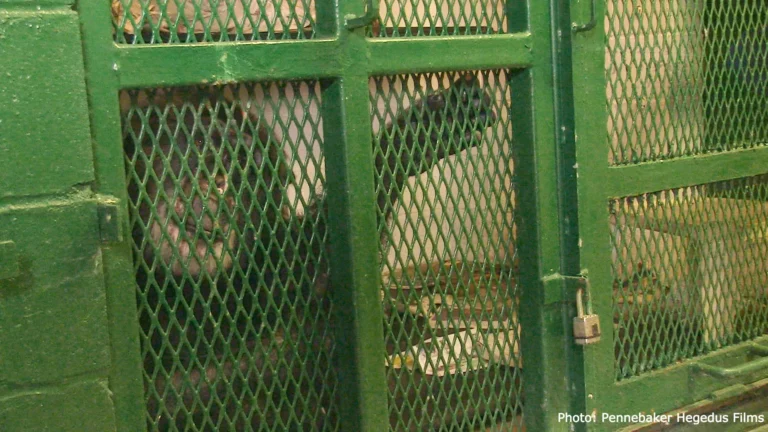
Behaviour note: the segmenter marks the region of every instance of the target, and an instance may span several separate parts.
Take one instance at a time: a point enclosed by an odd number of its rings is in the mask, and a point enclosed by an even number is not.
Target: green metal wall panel
[[[94,179],[92,148],[84,79],[84,69],[78,17],[70,8],[39,11],[6,11],[0,2],[0,101],[0,156],[0,197],[46,194],[67,191],[75,185],[89,182]]]
[[[11,431],[48,430],[76,431],[87,430],[110,431],[116,428],[112,394],[107,385],[110,356],[101,244],[99,201],[87,188],[95,178],[78,15],[70,8],[74,1],[0,1],[0,101],[0,262],[0,429]]]
[[[81,201],[81,196],[74,196],[68,201],[38,203],[0,208],[0,239],[13,241],[16,246],[15,257],[18,261],[19,271],[13,278],[0,280],[0,380],[0,388],[4,385],[17,389],[30,385],[49,384],[83,375],[96,374],[105,375],[110,362],[107,333],[107,321],[96,206],[95,201]]]
[[[90,431],[107,432],[116,431],[111,392],[106,380],[89,380],[78,383],[54,387],[38,387],[21,391],[11,396],[0,396],[0,430],[8,432],[50,431],[63,432],[81,432]]]

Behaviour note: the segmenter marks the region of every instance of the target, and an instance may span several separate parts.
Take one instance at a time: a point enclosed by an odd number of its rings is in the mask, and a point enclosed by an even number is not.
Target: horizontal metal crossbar
[[[680,407],[680,401],[688,401],[705,400],[717,394],[717,390],[722,387],[722,379],[711,377],[693,369],[690,362],[682,362],[667,368],[663,371],[649,373],[643,376],[622,381],[614,384],[616,391],[609,400],[603,400],[602,403],[605,408],[605,412],[617,411],[631,402],[640,410],[650,410],[655,407],[658,413],[670,411]],[[718,363],[732,359],[745,360],[755,344],[765,343],[767,337],[759,337],[747,343],[725,348],[713,353],[695,358],[700,362],[704,361]],[[637,398],[633,398],[639,391],[648,394],[665,394],[660,404],[658,400],[650,400],[639,403]],[[756,373],[736,381],[747,383],[756,381]],[[666,376],[664,380],[657,379],[662,375]]]
[[[260,80],[285,80],[305,78],[325,78],[339,75],[342,69],[337,51],[340,45],[333,40],[312,40],[306,41],[246,42],[191,45],[161,45],[116,47],[118,53],[116,66],[121,88],[153,87],[171,85],[186,85],[204,83],[219,84]]]
[[[469,70],[503,68],[528,68],[534,63],[531,46],[531,38],[529,32],[503,35],[483,36],[415,38],[405,38],[396,40],[382,39],[369,40],[370,60],[369,66],[371,74],[383,74],[409,72],[417,70],[422,72],[452,70]]]
[[[660,162],[655,162],[633,165],[612,167],[606,170],[606,177],[603,183],[607,197],[618,197],[666,189],[688,186],[738,177],[757,175],[765,172],[765,168],[768,164],[768,148],[761,147],[722,153],[705,155]]]
[[[152,87],[171,85],[187,85],[201,83],[224,83],[261,80],[282,80],[308,78],[328,78],[341,75],[340,44],[336,39],[321,40],[260,42],[245,42],[185,45],[116,46],[117,53],[115,67],[122,88]],[[368,74],[375,75],[411,71],[472,70],[498,68],[526,68],[532,66],[533,60],[530,33],[519,33],[507,35],[440,37],[426,39],[368,40],[369,57]]]

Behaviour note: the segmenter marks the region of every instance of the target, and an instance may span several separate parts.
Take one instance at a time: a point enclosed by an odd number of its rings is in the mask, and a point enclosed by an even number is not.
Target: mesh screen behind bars
[[[768,263],[765,259],[768,252],[768,175],[758,176],[618,199],[610,202],[614,284],[613,288],[616,367],[616,378],[620,380],[674,364],[678,361],[763,335],[768,329]]]
[[[115,41],[119,43],[175,43],[239,41],[285,39],[301,39],[314,37],[315,11],[314,0],[112,0],[112,10],[115,33]]]
[[[372,35],[386,37],[437,36],[460,35],[493,34],[503,33],[507,31],[506,8],[506,1],[498,0],[469,1],[463,0],[415,0],[411,1],[395,0],[380,0],[380,20],[372,29]]]
[[[336,430],[336,383],[330,361],[334,348],[331,330],[332,305],[324,290],[327,278],[326,223],[321,194],[315,191],[321,187],[322,135],[319,114],[319,84],[311,82],[245,84],[218,88],[131,90],[120,93],[124,117],[124,137],[140,322],[148,426],[150,430]]]
[[[299,39],[315,37],[315,0],[111,0],[116,43],[169,43],[214,42],[281,39]],[[380,19],[370,30],[377,36],[418,36],[492,34],[505,32],[507,28],[505,9],[506,2],[501,0],[466,1],[460,0],[378,0],[380,9]]]
[[[374,129],[379,131],[380,145],[375,149],[378,204],[382,237],[383,297],[391,430],[514,430],[522,426],[521,365],[519,339],[514,177],[509,109],[511,100],[506,71],[479,72],[384,76],[372,79],[371,103]]]
[[[609,0],[607,4],[606,29],[607,37],[606,56],[609,162],[617,165],[659,160],[704,153],[754,147],[768,144],[768,8],[768,4],[762,0],[727,1],[723,0]]]
[[[763,259],[766,253],[766,175],[616,199],[610,203],[613,253],[616,375],[617,381],[668,366],[685,359],[761,335],[766,331],[765,293],[767,268]],[[768,6],[763,0],[724,1],[642,0],[612,0],[607,3],[606,29],[607,35],[606,60],[609,160],[612,165],[630,164],[763,146],[768,142]]]
[[[328,258],[318,83],[290,82],[231,86],[123,91],[120,98],[124,109],[124,137],[134,243],[148,426],[153,430],[337,430],[335,377],[333,371],[332,304],[327,294]],[[374,132],[375,182],[382,244],[387,353],[381,353],[388,367],[393,430],[430,430],[443,424],[460,428],[485,426],[506,430],[523,424],[516,279],[514,189],[507,75],[506,71],[380,77],[371,79]]]

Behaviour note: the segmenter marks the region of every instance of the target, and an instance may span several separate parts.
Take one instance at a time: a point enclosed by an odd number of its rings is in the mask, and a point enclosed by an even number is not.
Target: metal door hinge
[[[575,293],[578,288],[586,285],[587,281],[585,277],[581,276],[569,276],[558,273],[554,273],[544,276],[542,279],[545,298],[545,304],[549,305],[566,301],[570,301],[571,297],[571,293]]]
[[[100,202],[97,207],[97,211],[99,224],[100,236],[102,243],[111,243],[123,241],[122,225],[120,222],[119,213],[119,209],[116,201],[110,201],[108,202]]]

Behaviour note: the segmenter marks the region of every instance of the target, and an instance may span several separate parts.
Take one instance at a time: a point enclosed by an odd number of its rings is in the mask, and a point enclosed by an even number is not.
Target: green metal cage
[[[170,88],[122,91],[125,159],[131,219],[148,427],[159,430],[337,430],[338,424],[333,335],[334,281],[329,271],[328,206],[324,180],[323,129],[319,83],[297,81],[245,84],[206,88]],[[391,408],[390,419],[393,430],[428,429],[451,423],[461,428],[517,419],[521,409],[520,358],[511,129],[507,119],[510,99],[505,71],[466,72],[373,77],[370,81],[374,163],[383,277],[381,289],[387,352],[380,357],[386,363]],[[468,224],[470,214],[482,207],[498,216]],[[433,402],[409,403],[429,393]],[[428,233],[415,244],[413,231]],[[488,396],[478,400],[473,394],[481,390]],[[442,189],[456,190],[453,200]]]
[[[0,51],[3,55],[0,114],[0,415],[0,430],[235,431],[469,431],[640,430],[667,426],[610,422],[602,414],[701,412],[764,393],[768,380],[768,8],[764,0],[101,0],[0,1]],[[577,342],[574,329],[581,309],[599,324]]]
[[[765,323],[762,304],[766,286],[765,250],[766,206],[766,103],[767,6],[763,1],[667,1],[610,1],[597,5],[597,29],[603,31],[604,39],[576,36],[573,59],[581,74],[601,74],[603,82],[588,81],[574,92],[576,105],[587,104],[591,91],[603,91],[605,105],[597,116],[575,110],[577,149],[579,168],[579,225],[582,268],[588,269],[595,313],[601,317],[610,342],[584,351],[584,376],[588,391],[585,412],[668,412],[707,401],[721,403],[764,376]],[[585,53],[589,48],[603,47],[605,59],[590,61]],[[607,124],[607,140],[603,130],[578,127],[584,125]],[[612,363],[613,375],[595,367]],[[600,427],[607,430],[618,425],[604,424]]]

